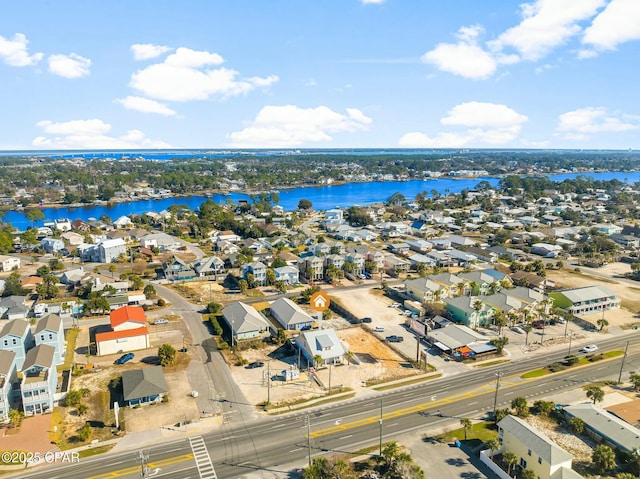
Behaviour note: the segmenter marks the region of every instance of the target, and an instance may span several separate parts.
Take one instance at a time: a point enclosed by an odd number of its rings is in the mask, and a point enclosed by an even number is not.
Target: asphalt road
[[[353,452],[367,445],[377,445],[381,437],[385,441],[413,431],[428,434],[428,430],[448,424],[458,427],[460,417],[477,418],[486,417],[493,409],[495,400],[498,408],[506,407],[515,396],[525,396],[530,400],[550,396],[572,389],[576,389],[576,399],[587,399],[580,387],[591,382],[604,379],[617,380],[622,362],[621,357],[531,380],[520,379],[521,373],[561,359],[566,354],[562,351],[542,357],[534,357],[432,381],[367,398],[331,404],[306,411],[249,422],[227,422],[222,428],[203,436],[219,479],[237,478],[251,472],[289,470],[291,464],[305,465],[310,451],[312,457],[333,452]],[[138,450],[126,453],[88,458],[78,464],[48,468],[20,476],[34,478],[80,478],[103,479],[140,477],[140,467],[136,464]],[[167,478],[199,478],[188,440],[182,440],[149,448],[150,477]],[[628,377],[629,371],[640,369],[640,333],[599,341],[600,350],[621,349],[629,339],[631,343],[624,365],[623,378]],[[498,373],[501,381],[496,393]]]

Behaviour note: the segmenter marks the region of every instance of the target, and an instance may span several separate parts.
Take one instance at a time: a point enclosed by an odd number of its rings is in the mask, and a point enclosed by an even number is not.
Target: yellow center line
[[[140,466],[133,466],[130,467],[97,475],[91,476],[87,479],[111,479],[140,473]],[[151,469],[153,469],[179,463],[194,459],[193,458],[193,454],[189,453],[181,456],[172,457],[148,463],[147,466]]]

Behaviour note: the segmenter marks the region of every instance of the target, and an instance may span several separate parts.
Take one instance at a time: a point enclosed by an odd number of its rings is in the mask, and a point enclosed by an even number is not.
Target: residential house
[[[61,219],[56,219],[54,222],[55,227],[57,230],[65,232],[66,231],[70,231],[72,228],[72,224],[70,220],[71,219],[63,218],[59,218]]]
[[[546,289],[555,287],[555,281],[546,277],[542,277],[534,273],[522,271],[517,271],[511,274],[511,279],[513,283],[519,286],[528,287],[542,293],[545,293]]]
[[[142,349],[150,348],[148,325],[147,320],[143,309],[139,307],[126,305],[114,310],[110,312],[110,331],[95,334],[95,339],[97,350],[99,356],[117,353],[119,351],[132,351]]]
[[[405,281],[405,288],[407,293],[416,301],[420,303],[427,303],[440,301],[446,297],[448,297],[449,292],[448,288],[445,288],[440,284],[433,281],[428,277],[421,277],[419,278]]]
[[[584,422],[586,432],[598,442],[604,443],[621,451],[632,453],[640,448],[640,435],[637,428],[620,418],[598,406],[592,403],[583,403],[563,407],[563,413],[569,418],[579,418]]]
[[[40,242],[40,244],[46,253],[54,253],[62,251],[65,247],[64,241],[60,239],[54,238],[43,238]]]
[[[222,315],[224,320],[231,330],[231,334],[235,341],[247,339],[253,339],[260,338],[270,333],[271,326],[265,317],[253,307],[242,302],[237,302],[225,307],[222,311]]]
[[[347,262],[353,264],[351,271],[355,274],[359,275],[364,273],[365,265],[365,259],[363,255],[359,253],[347,253],[345,257],[345,267]]]
[[[123,397],[126,405],[130,407],[138,405],[157,402],[161,402],[167,393],[168,389],[161,365],[147,368],[123,371],[122,376]]]
[[[57,365],[64,363],[64,359],[66,354],[65,339],[62,318],[58,315],[54,314],[50,314],[39,320],[36,325],[34,335],[36,345],[46,344],[55,348],[54,363]]]
[[[485,248],[474,246],[466,248],[466,252],[473,255],[481,261],[485,262],[494,263],[498,261],[499,255],[496,253]]]
[[[471,328],[482,327],[491,324],[495,308],[485,303],[480,297],[466,296],[460,296],[452,298],[446,298],[443,300],[445,304],[445,309],[449,316],[455,321]]]
[[[318,365],[341,364],[343,362],[346,352],[341,340],[338,337],[334,329],[320,329],[322,330],[304,331],[295,339],[295,345],[310,364],[316,364],[316,358],[320,359]]]
[[[433,249],[433,245],[430,241],[422,240],[406,240],[405,242],[409,247],[413,251],[420,253],[424,253]]]
[[[97,246],[97,253],[98,257],[97,261],[103,263],[111,263],[117,261],[121,256],[126,254],[126,245],[123,239],[119,238],[117,239],[102,240]]]
[[[345,262],[344,256],[337,254],[330,254],[324,257],[324,267],[325,269],[332,265],[337,269],[342,270]]]
[[[561,254],[563,250],[562,247],[556,244],[542,243],[536,243],[531,246],[531,253],[548,258],[554,258]]]
[[[290,266],[285,266],[274,269],[276,281],[281,281],[290,286],[294,286],[299,284],[299,271],[296,267]]]
[[[130,227],[134,224],[133,223],[129,217],[124,215],[118,218],[114,221],[113,222],[113,226],[116,228],[126,228]]]
[[[67,242],[69,246],[78,246],[83,243],[85,239],[84,236],[73,231],[68,231],[61,234],[61,238]]]
[[[324,276],[324,272],[323,259],[317,256],[310,256],[303,259],[305,260],[303,272],[308,281],[321,281]]]
[[[422,254],[417,253],[409,256],[408,259],[411,265],[411,269],[418,270],[421,264],[428,268],[436,265],[436,262],[431,258]]]
[[[455,266],[460,262],[453,258],[444,251],[432,251],[427,252],[426,256],[432,259],[438,267],[450,267]]]
[[[8,272],[20,268],[21,263],[20,258],[6,255],[0,255],[0,272]]]
[[[640,238],[631,235],[625,234],[610,234],[610,239],[626,248],[631,249],[635,249],[640,248]]]
[[[507,451],[514,453],[518,458],[518,469],[532,469],[538,479],[570,479],[583,477],[571,470],[573,455],[563,449],[557,445],[541,431],[516,416],[508,415],[498,423],[498,436],[502,446],[500,452]]]
[[[140,246],[146,248],[156,248],[160,251],[176,251],[183,245],[181,240],[171,235],[164,233],[153,233],[146,235],[140,239]]]
[[[281,251],[278,256],[281,260],[285,261],[288,266],[292,266],[297,267],[301,261],[300,257],[288,251]]]
[[[246,280],[249,273],[253,275],[254,281],[256,285],[262,286],[266,285],[267,281],[267,266],[260,261],[255,261],[245,265],[242,269],[242,275]]]
[[[319,243],[312,245],[309,249],[310,252],[317,256],[321,256],[330,254],[331,249],[331,245],[326,242],[322,242],[324,243]]]
[[[71,224],[73,230],[84,232],[89,232],[91,228],[91,226],[86,222],[82,220],[78,219],[74,220]]]
[[[38,414],[42,414],[53,411],[54,404],[54,396],[56,392],[57,384],[57,375],[55,359],[55,348],[47,344],[41,344],[29,350],[26,356],[22,369],[21,394],[24,414],[27,416]]]
[[[365,261],[374,262],[376,267],[375,271],[379,272],[384,269],[385,255],[382,251],[373,250],[375,251],[368,251],[365,255]]]
[[[446,297],[453,297],[470,293],[468,282],[465,278],[455,274],[445,272],[443,273],[433,274],[429,276],[429,279],[445,288],[447,291]]]
[[[13,403],[13,397],[17,389],[18,383],[17,368],[15,359],[16,355],[14,351],[0,349],[0,422],[7,422],[9,419],[9,411]]]
[[[205,277],[212,276],[216,277],[225,273],[225,266],[224,262],[220,257],[214,256],[198,259],[193,265],[193,268],[199,277]]]
[[[233,243],[241,241],[242,238],[231,230],[224,230],[226,231],[221,231],[218,235],[218,239],[224,241],[230,242]]]
[[[389,249],[392,253],[396,254],[403,255],[403,256],[408,254],[411,248],[410,247],[406,242],[401,242],[403,243],[393,243],[389,245]]]
[[[26,319],[31,308],[26,304],[27,298],[26,296],[8,296],[0,298],[0,319],[14,320],[15,319]]]
[[[495,352],[496,348],[489,344],[489,340],[466,326],[453,324],[445,318],[438,316],[433,320],[435,328],[426,331],[426,340],[441,352],[447,355],[455,357],[467,357],[484,353]]]
[[[270,310],[272,315],[282,326],[285,330],[301,330],[310,329],[314,321],[313,318],[295,303],[288,298],[282,297],[271,303]]]
[[[591,314],[612,309],[619,309],[621,305],[621,299],[617,297],[615,292],[606,286],[602,285],[597,285],[561,291],[550,295],[554,300],[554,304],[558,307],[567,311],[575,315]]]
[[[196,271],[184,261],[175,255],[164,261],[162,268],[165,279],[172,281],[182,281],[192,279],[196,277]]]
[[[396,256],[390,255],[385,255],[384,262],[384,270],[390,275],[394,276],[401,272],[405,272],[409,271],[411,263],[410,262]]]
[[[464,279],[470,284],[474,283],[475,289],[472,293],[481,295],[492,294],[500,290],[506,285],[511,286],[511,281],[508,275],[493,269],[486,269],[484,270],[478,270],[467,272],[462,272],[458,273],[458,276]]]
[[[334,209],[330,209],[325,211],[325,224],[340,224],[344,223],[344,211],[340,209],[336,208]]]

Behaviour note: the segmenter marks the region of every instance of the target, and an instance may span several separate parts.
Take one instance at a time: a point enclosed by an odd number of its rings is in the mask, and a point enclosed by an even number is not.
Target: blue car
[[[121,365],[126,363],[134,358],[134,353],[126,353],[119,358],[114,361],[114,364],[118,364]]]

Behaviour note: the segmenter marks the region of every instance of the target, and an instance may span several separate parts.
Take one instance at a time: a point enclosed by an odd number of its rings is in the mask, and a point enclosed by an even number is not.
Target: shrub
[[[217,316],[213,314],[212,313],[209,317],[209,321],[214,331],[214,334],[219,336],[222,335],[223,331],[222,327],[221,327]]]
[[[564,364],[560,362],[556,362],[549,365],[548,368],[551,372],[557,372],[565,370],[566,368],[565,364]]]
[[[565,359],[565,363],[569,366],[572,366],[576,364],[579,360],[580,359],[576,356],[574,355],[570,355],[563,358]]]

